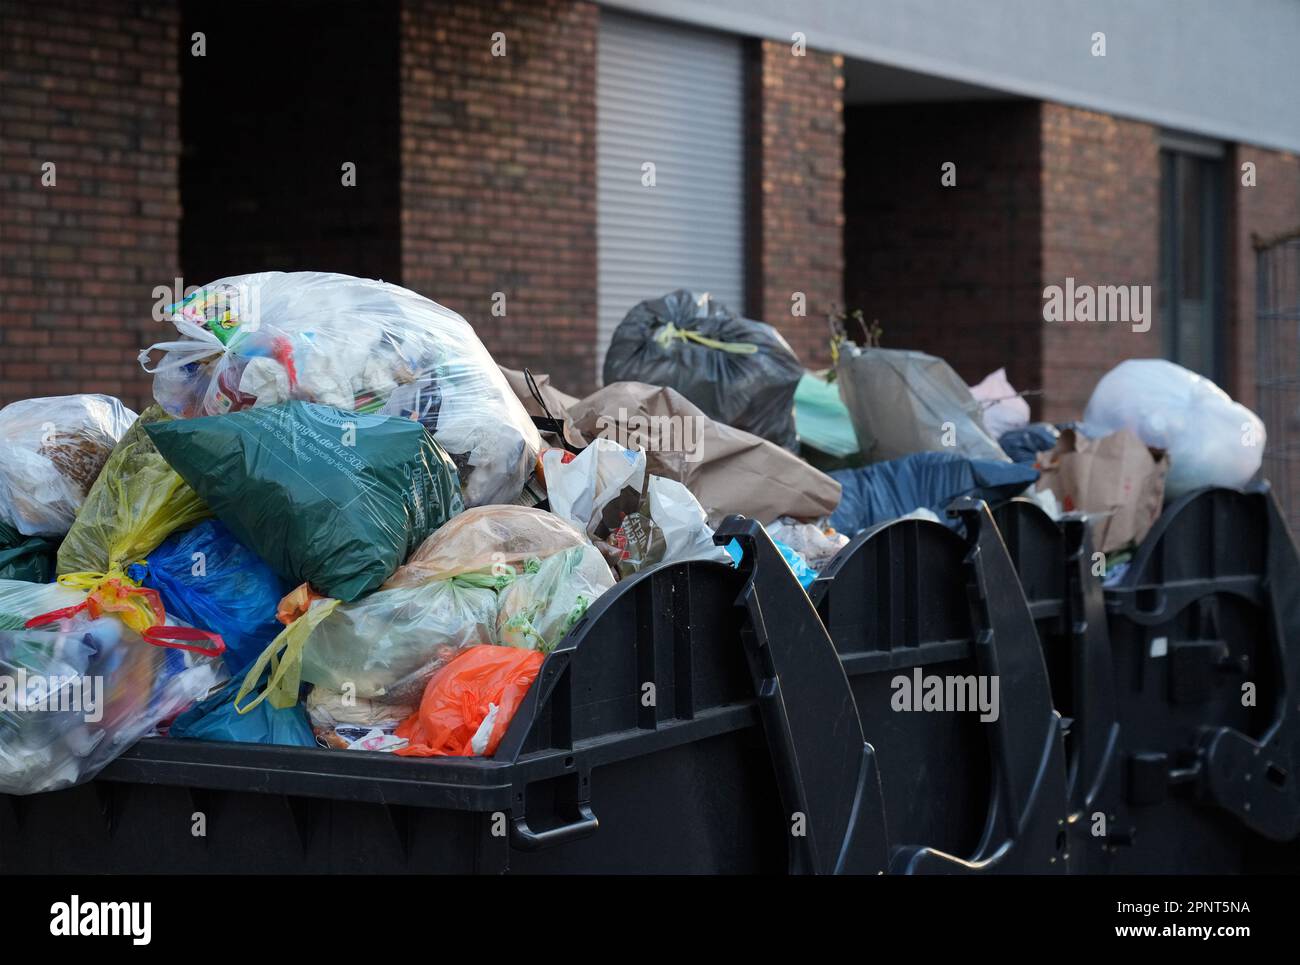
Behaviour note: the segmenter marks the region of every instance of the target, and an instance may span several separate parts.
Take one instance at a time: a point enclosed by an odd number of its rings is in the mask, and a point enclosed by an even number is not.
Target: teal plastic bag
[[[303,706],[298,704],[282,709],[273,707],[270,702],[263,702],[246,714],[239,714],[234,705],[235,695],[242,681],[238,678],[214,695],[194,705],[176,718],[169,731],[172,738],[314,747],[317,743]]]
[[[293,586],[307,581],[321,594],[347,602],[379,587],[425,538],[463,508],[456,466],[420,423],[402,418],[345,411],[327,406],[295,401],[273,406],[252,408],[228,414],[152,424],[145,428],[161,455],[200,496],[240,543],[254,551]]]
[[[24,536],[4,521],[0,521],[0,579],[15,580],[34,583],[48,583],[54,579],[55,572],[54,559],[58,544],[41,536]]]
[[[837,386],[811,372],[805,372],[798,384],[795,395],[795,419],[800,442],[830,456],[844,458],[856,455],[860,449],[848,410],[841,400]]]

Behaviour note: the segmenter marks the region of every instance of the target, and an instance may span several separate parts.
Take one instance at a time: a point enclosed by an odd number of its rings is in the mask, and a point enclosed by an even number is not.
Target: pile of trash
[[[635,306],[612,338],[602,389],[578,399],[536,374],[499,368],[462,317],[402,287],[338,274],[270,272],[224,278],[191,293],[169,310],[178,337],[140,352],[156,401],[137,416],[115,399],[95,394],[17,401],[0,410],[0,679],[14,682],[0,689],[0,793],[34,793],[86,781],[138,739],[151,735],[428,756],[493,754],[546,658],[614,584],[668,563],[738,564],[738,547],[716,545],[713,529],[734,512],[761,522],[804,587],[858,534],[888,520],[917,516],[958,527],[944,512],[955,497],[975,495],[993,502],[1028,493],[1054,513],[1079,510],[1094,516],[1097,548],[1121,554],[1145,534],[1167,498],[1204,485],[1242,486],[1258,471],[1264,438],[1260,421],[1204,379],[1161,360],[1126,361],[1101,380],[1079,425],[1031,424],[1029,406],[1001,371],[968,388],[942,358],[836,340],[834,369],[808,372],[776,330],[684,290]]]

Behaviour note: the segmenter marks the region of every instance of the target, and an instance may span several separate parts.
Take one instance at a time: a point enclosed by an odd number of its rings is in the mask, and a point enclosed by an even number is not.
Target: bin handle
[[[578,804],[578,819],[557,827],[541,831],[532,830],[523,816],[515,818],[511,827],[511,845],[517,849],[524,851],[533,851],[568,843],[588,837],[599,829],[599,821],[587,804]]]

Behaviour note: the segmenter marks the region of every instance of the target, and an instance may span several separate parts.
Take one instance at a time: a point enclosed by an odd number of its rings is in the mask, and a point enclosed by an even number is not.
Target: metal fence
[[[1257,361],[1259,414],[1264,421],[1268,435],[1264,458],[1264,476],[1271,481],[1293,533],[1300,534],[1300,228],[1276,237],[1257,241]]]

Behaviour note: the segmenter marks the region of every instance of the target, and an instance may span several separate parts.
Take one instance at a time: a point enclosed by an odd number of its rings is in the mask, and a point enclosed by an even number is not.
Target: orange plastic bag
[[[538,651],[490,645],[479,645],[468,648],[436,673],[429,681],[418,709],[396,729],[396,735],[408,739],[408,745],[397,750],[397,754],[407,756],[491,756],[495,752],[517,709],[536,677],[545,657]]]

